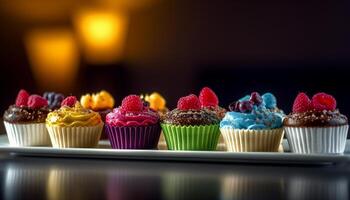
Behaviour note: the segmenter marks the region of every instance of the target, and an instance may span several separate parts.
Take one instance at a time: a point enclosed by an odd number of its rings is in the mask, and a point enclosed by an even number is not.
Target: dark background
[[[125,45],[123,59],[116,63],[97,65],[88,63],[81,56],[79,72],[74,87],[68,89],[65,93],[79,96],[86,92],[95,92],[101,89],[108,89],[115,97],[118,105],[121,101],[122,97],[131,93],[143,93],[157,91],[164,95],[170,108],[174,107],[178,98],[191,93],[198,93],[201,87],[210,86],[216,91],[223,106],[253,91],[274,93],[278,97],[279,105],[286,113],[290,112],[294,98],[299,91],[304,91],[312,96],[315,92],[322,91],[332,94],[336,97],[340,111],[349,116],[350,112],[348,88],[348,78],[350,59],[350,23],[349,1],[308,1],[300,2],[296,1],[196,0],[145,0],[144,6],[129,10],[130,23]],[[96,6],[98,1],[69,1],[33,0],[29,9],[45,6],[58,14],[51,18],[45,15],[29,18],[19,9],[13,12],[13,7],[19,8],[26,1],[14,0],[12,4],[2,0],[0,8],[0,75],[0,86],[1,90],[0,109],[2,113],[14,101],[19,88],[25,88],[33,93],[42,93],[46,89],[38,87],[32,75],[23,41],[23,34],[34,27],[72,26],[71,13],[81,5]],[[29,13],[37,11],[24,10]]]

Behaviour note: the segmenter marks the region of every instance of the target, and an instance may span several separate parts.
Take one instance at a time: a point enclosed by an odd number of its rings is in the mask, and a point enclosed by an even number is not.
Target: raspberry
[[[249,101],[241,101],[243,102],[239,102],[239,111],[243,113],[250,112],[252,111],[253,107],[253,102]]]
[[[61,106],[64,106],[73,107],[77,101],[77,98],[74,96],[69,96],[67,97],[62,101]]]
[[[142,111],[143,107],[143,103],[141,99],[138,95],[130,95],[126,97],[122,100],[121,108],[123,111],[138,112]]]
[[[260,105],[263,101],[263,100],[259,93],[257,92],[253,92],[252,94],[251,92],[250,101],[253,102],[254,105]]]
[[[44,98],[38,95],[34,95],[36,94],[29,96],[28,101],[28,107],[29,107],[34,109],[43,107],[48,106],[48,101]]]
[[[29,93],[26,90],[22,89],[21,89],[18,94],[17,96],[15,105],[18,106],[27,106],[28,104]]]
[[[199,95],[199,100],[202,107],[217,107],[219,103],[219,101],[217,96],[213,90],[208,87],[204,87],[201,91]]]
[[[312,98],[311,104],[313,108],[320,111],[327,110],[332,111],[336,109],[336,101],[334,97],[328,94],[324,93],[316,93]]]
[[[193,94],[189,95],[184,97],[182,97],[178,100],[177,107],[180,110],[188,110],[192,109],[195,110],[199,110],[201,107],[200,102],[197,96]]]
[[[293,108],[293,112],[296,113],[300,113],[305,112],[309,110],[310,110],[311,106],[311,102],[308,96],[304,93],[299,93],[294,101]]]

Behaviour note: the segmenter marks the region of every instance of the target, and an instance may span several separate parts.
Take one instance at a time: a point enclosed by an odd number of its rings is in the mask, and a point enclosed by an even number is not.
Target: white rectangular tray
[[[342,154],[313,154],[309,155],[303,154],[296,154],[287,152],[265,153],[261,152],[241,153],[237,153],[221,151],[180,151],[158,150],[121,150],[111,149],[108,141],[100,141],[98,148],[73,148],[61,149],[49,147],[13,147],[9,145],[6,134],[5,135],[0,136],[0,153],[9,153],[15,155],[45,157],[57,157],[80,158],[109,159],[116,159],[160,161],[172,161],[195,162],[228,163],[250,163],[273,164],[296,164],[319,165],[324,165],[344,163],[350,162],[350,154],[347,153],[350,148],[349,140],[347,143],[346,153]],[[283,148],[288,151],[288,145],[286,141],[283,141]]]

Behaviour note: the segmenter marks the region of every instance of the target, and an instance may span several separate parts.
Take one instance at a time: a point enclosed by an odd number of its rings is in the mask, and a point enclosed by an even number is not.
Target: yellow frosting
[[[94,126],[102,123],[101,117],[98,113],[88,109],[82,107],[80,103],[78,102],[77,102],[74,107],[72,107],[64,106],[59,109],[49,113],[46,119],[46,124],[52,126],[73,127],[90,126]]]
[[[107,109],[112,109],[114,106],[114,99],[111,94],[104,90],[101,91],[101,92],[94,94],[90,95],[90,94],[83,95],[80,100],[81,105],[85,108],[95,110],[95,111]]]
[[[160,111],[166,109],[166,101],[159,93],[155,92],[154,91],[151,95],[147,95],[144,97],[145,101],[149,102],[150,106],[150,108],[155,109],[153,110]]]

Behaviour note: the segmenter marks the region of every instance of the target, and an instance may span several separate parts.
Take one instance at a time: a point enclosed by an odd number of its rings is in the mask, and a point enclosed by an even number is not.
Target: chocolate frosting
[[[162,122],[168,124],[184,126],[197,125],[205,125],[218,124],[220,120],[214,112],[211,112],[205,109],[197,110],[191,110],[183,111],[178,109],[174,109],[166,114],[162,120]]]
[[[310,110],[310,111],[299,113],[292,113],[287,116],[282,123],[286,126],[305,127],[324,127],[335,126],[346,125],[348,124],[348,120],[346,116],[341,114],[339,110],[329,111],[325,110],[321,111],[314,110]]]
[[[50,110],[46,107],[36,109],[28,108],[30,107],[21,106],[11,105],[5,112],[3,117],[5,122],[14,123],[41,123],[45,122],[47,115],[48,114]]]

